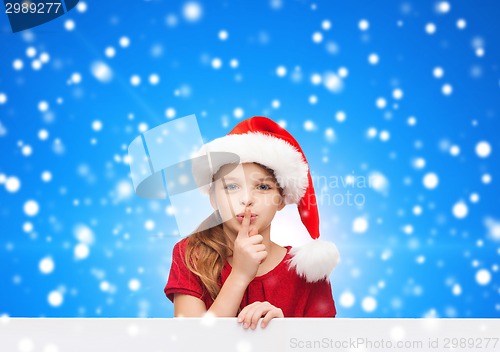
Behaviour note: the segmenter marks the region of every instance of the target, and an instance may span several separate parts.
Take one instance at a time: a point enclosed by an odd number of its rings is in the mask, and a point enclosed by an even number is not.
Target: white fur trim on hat
[[[214,140],[204,145],[198,155],[207,155],[212,152],[229,152],[238,155],[240,159],[240,163],[255,162],[263,165],[273,170],[276,178],[279,184],[284,190],[285,204],[297,204],[303,196],[308,186],[308,166],[301,153],[293,146],[284,140],[273,136],[257,132],[251,132],[244,134],[236,134],[228,135]],[[195,176],[199,184],[208,184],[212,181],[212,177],[224,164],[216,161],[211,164],[211,170],[197,170]]]
[[[311,282],[311,283],[325,279],[329,279],[330,274],[339,261],[340,257],[339,252],[335,244],[331,242],[316,240],[314,240],[300,247],[293,247],[290,251],[292,257],[289,261],[289,267],[294,268],[299,276],[305,277],[306,281]]]

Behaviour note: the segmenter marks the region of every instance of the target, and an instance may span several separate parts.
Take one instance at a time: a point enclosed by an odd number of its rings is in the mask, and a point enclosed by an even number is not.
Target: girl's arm
[[[205,314],[206,310],[204,302],[200,299],[190,295],[186,294],[174,294],[174,317],[200,317]]]
[[[257,228],[249,229],[251,210],[247,207],[244,214],[242,225],[234,242],[233,255],[233,267],[231,272],[221,288],[221,290],[209,310],[209,312],[219,317],[236,317],[245,291],[251,281],[255,278],[259,265],[266,259],[267,255],[266,247],[262,243],[263,237],[257,233]]]
[[[214,302],[209,309],[208,312],[218,317],[236,317],[244,293],[248,285],[244,280],[238,278],[236,274],[231,273],[226,280]],[[174,294],[174,317],[202,317],[207,311],[204,302],[200,299],[191,295],[185,294]]]
[[[246,279],[241,278],[233,272],[231,272],[222,287],[214,302],[208,311],[218,317],[236,317],[245,291],[249,283]]]
[[[332,295],[332,291],[331,284],[329,280],[322,280],[317,282],[308,284],[312,286],[307,303],[304,310],[304,317],[327,317],[334,318],[336,315],[336,309],[334,300]]]

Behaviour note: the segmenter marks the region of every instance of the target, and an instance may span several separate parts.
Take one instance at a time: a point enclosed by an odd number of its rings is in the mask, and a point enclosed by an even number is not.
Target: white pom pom
[[[330,242],[315,240],[307,244],[290,250],[290,254],[293,256],[289,263],[289,268],[294,268],[299,276],[305,277],[306,281],[310,282],[314,282],[330,278],[328,277],[339,261],[340,257],[339,252],[335,244]]]

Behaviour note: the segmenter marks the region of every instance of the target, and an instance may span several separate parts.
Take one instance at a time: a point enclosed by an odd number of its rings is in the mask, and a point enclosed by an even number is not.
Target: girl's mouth
[[[237,217],[236,218],[239,223],[242,224],[244,218],[244,214],[239,214],[235,216]],[[255,214],[251,214],[250,219],[250,224],[253,224],[255,221],[257,217],[257,215]]]

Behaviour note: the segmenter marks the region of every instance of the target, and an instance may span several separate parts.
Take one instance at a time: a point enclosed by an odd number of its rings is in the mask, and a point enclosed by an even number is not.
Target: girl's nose
[[[243,200],[242,199],[241,204],[246,207],[248,206],[252,206],[253,204],[253,200]]]
[[[243,190],[242,194],[241,195],[240,203],[245,206],[250,206],[254,204],[253,195],[251,190]]]

